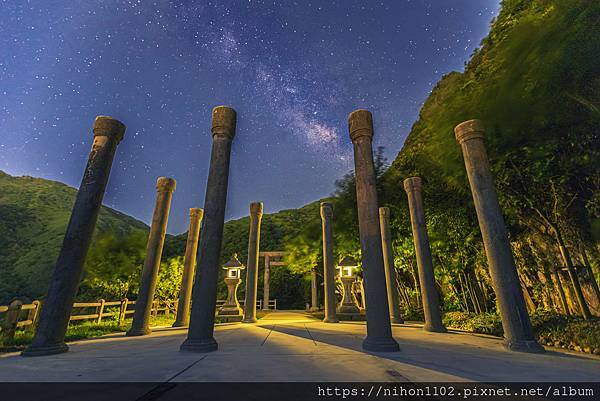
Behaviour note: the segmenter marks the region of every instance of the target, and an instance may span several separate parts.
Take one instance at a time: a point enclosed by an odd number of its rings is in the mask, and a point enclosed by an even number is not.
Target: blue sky
[[[79,184],[92,140],[91,129],[95,115],[113,115],[129,127],[117,153],[104,203],[149,223],[154,205],[156,177],[167,176],[177,179],[168,231],[175,234],[187,230],[189,207],[202,207],[210,153],[210,108],[225,103],[238,111],[238,130],[233,144],[227,219],[246,216],[251,201],[263,201],[267,212],[298,207],[332,193],[335,180],[353,168],[352,150],[347,131],[347,115],[356,108],[370,108],[375,118],[375,146],[384,146],[388,159],[393,160],[416,119],[421,105],[437,81],[448,72],[461,69],[487,32],[491,21],[498,12],[500,1],[482,0],[434,1],[118,1],[114,0],[65,2],[53,0],[3,1],[0,19],[0,95],[0,168],[12,175],[28,175],[57,180],[75,187]]]

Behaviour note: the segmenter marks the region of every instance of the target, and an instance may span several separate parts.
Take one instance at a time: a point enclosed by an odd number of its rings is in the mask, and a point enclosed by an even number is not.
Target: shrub
[[[596,318],[587,321],[578,316],[568,316],[546,311],[538,311],[530,316],[535,336],[542,345],[553,346],[583,352],[600,354],[600,319]],[[444,324],[449,327],[466,330],[471,332],[502,336],[503,332],[500,317],[495,313],[478,314],[461,312],[447,312],[444,317]]]
[[[422,308],[417,308],[410,306],[403,308],[402,313],[402,318],[406,321],[424,321],[424,316]]]
[[[499,336],[503,336],[503,331],[500,318],[496,313],[487,313],[479,314],[460,312],[447,312],[444,316],[443,321],[445,326],[461,329],[477,333]]]

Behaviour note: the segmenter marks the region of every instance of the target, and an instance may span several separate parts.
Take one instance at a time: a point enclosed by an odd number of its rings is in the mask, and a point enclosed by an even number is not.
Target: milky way
[[[444,73],[461,69],[486,33],[499,7],[499,0],[445,1],[212,1],[116,1],[2,0],[0,26],[0,169],[14,175],[30,175],[52,179],[78,186],[91,143],[91,128],[95,115],[112,115],[128,125],[125,139],[119,147],[104,203],[147,222],[151,219],[157,176],[169,176],[178,180],[168,231],[175,233],[186,230],[189,207],[202,207],[210,152],[210,108],[222,104],[233,106],[238,112],[238,129],[233,146],[227,219],[247,215],[250,201],[263,201],[267,212],[296,207],[331,194],[335,180],[352,169],[352,150],[347,131],[347,114],[358,107],[372,110],[375,120],[375,146],[384,146],[387,157],[393,160],[416,119],[421,104]]]

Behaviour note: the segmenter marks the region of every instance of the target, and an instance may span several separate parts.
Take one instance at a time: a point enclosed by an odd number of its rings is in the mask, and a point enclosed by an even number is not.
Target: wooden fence
[[[97,323],[101,323],[102,319],[106,317],[117,317],[119,325],[130,315],[134,314],[135,301],[131,301],[126,298],[119,301],[105,301],[103,298],[95,302],[77,302],[73,304],[73,310],[69,321],[93,320]],[[36,300],[29,304],[24,304],[19,300],[14,300],[10,305],[4,306],[0,306],[0,315],[5,314],[3,320],[0,316],[0,333],[3,337],[13,339],[17,329],[22,328],[27,331],[32,331],[35,329],[41,306],[41,302]],[[154,317],[161,313],[165,314],[176,313],[178,300],[161,301],[155,300],[152,306],[151,312]],[[269,300],[269,309],[277,309],[277,300]],[[257,302],[257,309],[262,309],[262,301],[260,298]],[[225,302],[225,300],[217,300],[217,307],[221,307]],[[244,305],[243,299],[239,304]]]
[[[93,320],[96,323],[101,323],[102,319],[108,317],[116,317],[120,325],[125,318],[134,313],[135,301],[131,301],[126,298],[120,301],[106,301],[102,299],[95,302],[77,302],[73,304],[73,310],[69,321]],[[19,327],[29,331],[33,331],[36,325],[41,305],[41,301],[34,301],[30,304],[23,304],[22,301],[16,300],[7,306],[0,306],[0,314],[5,313],[4,319],[0,319],[2,323],[0,327],[2,336],[6,338],[14,338],[15,332]],[[167,314],[176,312],[177,300],[172,301],[154,301],[152,307],[151,312],[153,316],[157,316],[159,312]]]

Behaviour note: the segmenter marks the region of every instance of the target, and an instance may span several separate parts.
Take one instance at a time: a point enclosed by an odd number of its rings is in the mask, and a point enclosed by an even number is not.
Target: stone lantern
[[[222,266],[226,271],[226,276],[224,280],[228,289],[228,293],[227,300],[219,310],[218,315],[226,318],[227,321],[242,321],[243,313],[237,298],[237,289],[241,281],[241,270],[245,269],[245,267],[238,259],[236,254],[234,254],[231,259]]]
[[[339,276],[344,290],[341,304],[338,308],[338,313],[345,314],[359,314],[360,312],[358,307],[352,290],[356,277],[354,273],[356,268],[358,267],[358,263],[353,259],[349,257],[344,257],[338,266]]]

